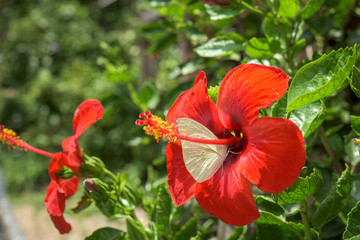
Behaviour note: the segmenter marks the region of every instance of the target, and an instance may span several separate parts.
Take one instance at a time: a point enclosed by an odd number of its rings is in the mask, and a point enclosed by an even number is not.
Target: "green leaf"
[[[359,136],[360,136],[360,117],[358,116],[351,116],[350,123],[351,123],[351,127],[355,133]]]
[[[316,210],[312,218],[312,224],[316,227],[320,227],[335,218],[345,205],[350,195],[351,189],[351,175],[349,167],[346,164],[346,168],[341,175],[337,181],[332,187],[328,195]]]
[[[345,150],[346,154],[349,158],[350,162],[355,165],[359,164],[360,162],[360,153],[359,144],[357,144],[352,141],[348,141],[345,145]]]
[[[227,35],[213,38],[211,39],[207,42],[195,48],[194,50],[199,56],[204,57],[221,57],[229,55],[233,53],[238,52],[244,49],[244,45],[243,44],[245,40],[242,36],[235,33],[232,33]]]
[[[343,239],[347,239],[351,240],[360,239],[360,200],[356,205],[350,212],[348,215],[347,224],[346,229],[343,235]]]
[[[350,86],[351,88],[358,98],[360,98],[360,71],[354,64],[352,71],[352,76],[350,82]]]
[[[170,2],[172,1],[170,0],[145,0],[145,2],[147,2],[153,7],[158,7],[165,6]]]
[[[289,116],[289,120],[293,121],[299,128],[302,132],[305,139],[307,137],[318,128],[324,120],[326,111],[324,101],[317,101],[312,103],[301,108],[295,110],[291,112]],[[277,101],[277,102],[272,109],[272,116],[277,117],[281,117],[286,118],[288,113],[286,110],[287,96],[287,92],[281,99]]]
[[[280,49],[280,45],[279,41],[273,39],[263,38],[258,38],[254,37],[249,40],[248,45],[247,45],[245,50],[246,54],[250,56],[252,58],[273,58],[275,53],[277,53]]]
[[[281,16],[288,18],[294,18],[296,17],[299,10],[299,0],[279,0],[279,5],[278,14]]]
[[[325,0],[309,0],[306,5],[302,11],[301,16],[302,20],[305,20],[309,18],[315,14],[320,8],[322,4],[323,4]]]
[[[263,196],[258,196],[255,200],[261,216],[260,218],[256,220],[257,225],[258,233],[257,239],[268,239],[287,240],[292,239],[296,240],[304,236],[304,228],[302,224],[297,224],[286,221],[285,216],[285,210],[279,205],[274,202],[271,198]],[[316,232],[312,231],[313,235],[316,235]]]
[[[235,230],[227,240],[239,240],[244,239],[244,235],[247,231],[247,226],[245,225],[246,226],[242,226],[236,227],[236,229]]]
[[[147,240],[148,238],[147,232],[146,231],[144,227],[140,222],[128,217],[129,218],[126,218],[127,229],[128,235],[130,240]]]
[[[192,237],[193,237],[197,236],[199,224],[198,219],[198,218],[196,215],[190,219],[186,224],[186,225],[181,228],[175,235],[174,240],[178,240],[189,239]]]
[[[325,104],[321,101],[317,101],[310,104],[295,110],[291,112],[290,117],[289,119],[295,123],[299,128],[302,132],[305,139],[307,137],[319,127],[324,120],[326,115]]]
[[[84,193],[79,202],[78,202],[76,207],[72,209],[71,209],[74,213],[78,213],[89,207],[92,203],[93,202],[89,195],[85,193]]]
[[[147,49],[146,53],[148,54],[152,54],[156,53],[165,49],[171,45],[176,43],[177,39],[177,34],[176,34],[172,32],[165,32],[159,37],[152,39],[150,47]]]
[[[300,201],[305,199],[314,194],[318,191],[321,186],[323,182],[323,179],[320,171],[316,169],[313,169],[313,171],[310,176],[304,177],[306,178],[300,177],[298,178],[293,185],[289,187],[279,194],[278,195],[278,201],[277,199],[278,204],[292,204],[299,203]]]
[[[356,51],[351,48],[347,48],[345,49],[340,49],[337,51],[333,51],[327,55],[325,54],[320,58],[303,66],[296,74],[293,79],[288,91],[288,102],[287,111],[290,112],[318,100],[328,96],[341,89],[343,86],[355,62]]]
[[[97,230],[90,236],[85,238],[85,240],[122,240],[126,239],[126,233],[120,230],[109,227],[104,227],[106,228],[101,228]]]
[[[256,197],[255,201],[257,205],[259,211],[261,215],[256,221],[257,223],[272,224],[276,224],[281,223],[286,220],[285,219],[285,212],[284,208],[276,203],[269,197],[261,196],[261,195]]]
[[[214,87],[210,86],[210,88],[208,90],[208,94],[211,99],[216,103],[218,95],[219,87],[220,86],[216,86]]]
[[[285,19],[280,23],[278,18],[275,17],[270,14],[268,14],[264,19],[263,24],[263,28],[265,36],[269,39],[272,39],[277,40],[283,44],[285,43],[284,36],[284,34],[287,34],[289,38],[290,37],[292,32],[292,27],[290,23],[290,22]]]
[[[211,6],[206,4],[205,7],[206,11],[210,16],[210,20],[215,21],[233,18],[238,15],[243,11],[246,9],[243,7],[238,7],[236,8],[228,6],[224,7],[217,7]]]
[[[162,236],[165,232],[167,228],[169,222],[169,218],[171,213],[172,207],[172,201],[170,196],[167,190],[163,185],[159,190],[158,195],[155,201],[155,219],[156,233],[158,237]]]

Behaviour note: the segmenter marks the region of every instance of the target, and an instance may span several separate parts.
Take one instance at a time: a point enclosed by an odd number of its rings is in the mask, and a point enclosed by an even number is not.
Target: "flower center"
[[[227,145],[235,147],[241,146],[242,138],[237,136],[234,136],[230,138],[220,139],[207,139],[192,137],[186,135],[186,129],[179,132],[174,122],[170,124],[163,120],[159,116],[153,115],[148,111],[140,114],[139,117],[140,119],[136,120],[135,124],[140,126],[144,126],[143,129],[147,135],[154,136],[158,143],[160,139],[167,140],[173,143],[177,143],[181,140],[185,140],[187,141],[205,144],[223,145]]]
[[[9,150],[19,148],[25,151],[29,150],[30,151],[46,156],[52,158],[56,157],[55,156],[54,154],[38,149],[28,144],[19,138],[13,130],[5,128],[4,125],[0,125],[0,140],[2,144],[4,144],[8,145]]]

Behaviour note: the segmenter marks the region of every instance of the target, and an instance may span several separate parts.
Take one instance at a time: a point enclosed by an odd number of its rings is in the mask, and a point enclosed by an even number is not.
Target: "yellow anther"
[[[159,143],[160,139],[167,140],[174,143],[177,142],[177,138],[175,137],[176,131],[177,133],[176,125],[173,123],[170,124],[163,120],[159,117],[155,115],[153,115],[149,113],[142,113],[144,114],[140,114],[140,118],[143,118],[143,120],[140,119],[136,121],[137,126],[138,125],[144,125],[143,129],[147,135],[154,136],[155,140]]]
[[[353,143],[355,144],[359,144],[360,143],[360,139],[355,139],[357,138],[353,139]]]
[[[19,147],[22,148],[27,144],[19,138],[13,130],[5,128],[1,124],[0,129],[0,140],[2,144],[4,144],[8,145],[8,149],[14,149]],[[26,152],[26,149],[25,150]]]

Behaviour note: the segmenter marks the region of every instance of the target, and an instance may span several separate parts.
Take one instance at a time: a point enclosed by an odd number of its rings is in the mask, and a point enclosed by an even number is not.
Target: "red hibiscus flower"
[[[98,100],[87,100],[79,105],[75,112],[73,122],[73,129],[74,135],[69,137],[65,140],[63,140],[62,145],[64,153],[60,152],[56,154],[54,158],[51,159],[49,166],[49,175],[51,179],[50,185],[49,185],[45,199],[45,204],[49,214],[54,224],[61,234],[68,233],[71,229],[71,225],[65,221],[63,214],[65,207],[65,200],[69,198],[76,193],[80,181],[80,177],[75,176],[69,179],[62,179],[55,173],[62,170],[64,166],[71,168],[75,173],[80,174],[77,170],[83,161],[80,148],[78,142],[79,137],[87,128],[103,117],[103,107]]]
[[[78,106],[75,112],[73,122],[73,127],[74,135],[69,137],[62,142],[63,152],[59,152],[55,154],[50,153],[33,147],[19,139],[13,131],[5,128],[0,124],[0,141],[9,145],[10,148],[14,148],[19,147],[51,158],[49,165],[49,174],[51,181],[48,188],[46,196],[44,201],[50,216],[55,226],[61,234],[68,233],[71,229],[71,225],[65,221],[63,214],[65,207],[65,200],[69,198],[76,193],[80,181],[80,177],[74,176],[68,179],[64,179],[58,176],[57,172],[64,170],[64,166],[70,169],[76,174],[80,174],[77,170],[83,161],[80,148],[78,142],[79,137],[87,128],[103,117],[103,107],[98,100],[86,100]]]
[[[194,196],[201,207],[211,214],[227,223],[235,225],[245,225],[255,220],[260,216],[253,197],[251,183],[257,186],[260,190],[271,193],[279,193],[294,183],[305,163],[305,155],[304,140],[301,132],[293,122],[284,118],[268,117],[257,118],[260,108],[266,108],[281,97],[287,90],[289,78],[281,69],[254,64],[244,64],[230,71],[223,80],[220,86],[216,105],[208,95],[207,88],[207,80],[203,72],[199,73],[192,88],[181,94],[170,109],[165,122],[148,112],[142,113],[136,123],[143,126],[147,134],[156,136],[157,141],[161,138],[170,140],[166,150],[169,188],[173,201],[177,206],[182,205]]]

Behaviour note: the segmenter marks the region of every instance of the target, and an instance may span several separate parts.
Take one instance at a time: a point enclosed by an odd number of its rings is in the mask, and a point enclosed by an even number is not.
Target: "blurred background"
[[[87,154],[102,158],[109,170],[125,172],[135,185],[158,184],[166,181],[165,143],[156,144],[154,140],[145,136],[142,130],[134,124],[139,113],[148,109],[162,117],[180,93],[190,87],[198,71],[205,70],[211,86],[217,86],[228,70],[241,63],[254,62],[287,68],[286,59],[272,57],[284,50],[281,41],[277,47],[264,50],[251,48],[245,42],[253,37],[268,37],[262,28],[263,18],[244,9],[222,9],[192,0],[145,0],[141,1],[123,0],[59,0],[55,1],[47,0],[28,1],[22,0],[0,0],[0,123],[13,130],[25,141],[36,147],[53,153],[61,150],[61,141],[72,134],[72,120],[75,109],[85,99],[98,98],[104,106],[104,117],[81,136],[80,144]],[[49,180],[47,169],[50,159],[30,152],[8,151],[7,146],[0,146],[0,165],[4,172],[5,184],[17,218],[29,239],[82,239],[98,228],[109,225],[121,228],[120,223],[107,221],[95,208],[75,216],[67,209],[67,218],[76,230],[65,236],[60,236],[47,215],[43,200]],[[343,1],[327,0],[324,7],[317,16],[298,29],[300,42],[295,56],[299,66],[329,50],[353,45],[360,40],[360,8],[356,1]],[[66,203],[69,209],[75,206],[79,195]],[[335,116],[345,108],[334,111]]]

